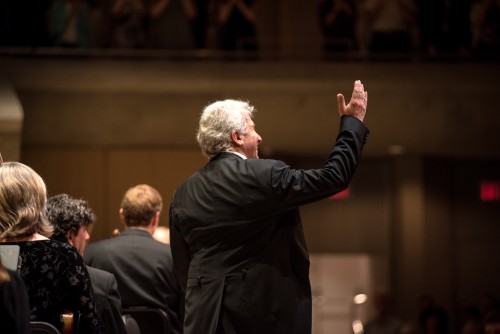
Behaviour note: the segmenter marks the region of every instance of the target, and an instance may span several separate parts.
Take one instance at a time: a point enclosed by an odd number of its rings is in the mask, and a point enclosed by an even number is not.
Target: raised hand
[[[350,101],[346,106],[345,99],[343,95],[339,93],[337,96],[339,112],[340,116],[347,115],[355,117],[362,121],[364,119],[366,112],[368,96],[368,92],[365,91],[363,85],[360,80],[355,80],[354,87]]]

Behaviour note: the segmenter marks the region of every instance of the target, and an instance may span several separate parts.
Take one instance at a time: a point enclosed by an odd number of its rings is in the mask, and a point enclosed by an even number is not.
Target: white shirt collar
[[[246,159],[248,158],[244,155],[238,152],[230,151],[225,151],[225,152],[234,154],[242,158],[242,159]]]

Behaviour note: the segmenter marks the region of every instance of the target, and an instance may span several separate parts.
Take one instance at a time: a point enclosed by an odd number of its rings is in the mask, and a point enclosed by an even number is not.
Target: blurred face
[[[496,323],[486,324],[485,326],[485,334],[500,334],[500,322]]]
[[[247,125],[247,135],[240,135],[240,139],[243,141],[240,147],[240,151],[248,158],[258,159],[258,145],[263,141],[259,134],[255,130],[255,125],[251,118],[248,116],[246,117]]]
[[[68,243],[75,247],[80,254],[83,255],[85,250],[86,244],[89,239],[89,234],[87,228],[87,226],[81,226],[77,233],[76,234],[73,232],[69,232],[68,239]]]

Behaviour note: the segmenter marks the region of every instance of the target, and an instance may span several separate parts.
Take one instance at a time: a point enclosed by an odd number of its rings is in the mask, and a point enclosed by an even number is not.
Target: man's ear
[[[125,217],[123,212],[123,208],[120,208],[119,211],[119,215],[121,223],[126,226]]]
[[[243,139],[242,139],[240,134],[236,131],[233,131],[231,134],[231,138],[236,147],[237,145],[238,147],[243,145]]]
[[[159,224],[160,214],[161,212],[160,211],[156,211],[156,212],[151,221],[151,226],[155,228],[156,230],[156,228]]]
[[[67,231],[66,235],[68,243],[73,246],[74,246],[74,244],[73,240],[75,235],[74,234],[72,231]]]

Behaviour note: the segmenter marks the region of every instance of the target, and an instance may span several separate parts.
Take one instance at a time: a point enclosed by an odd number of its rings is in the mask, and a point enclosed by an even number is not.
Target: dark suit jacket
[[[126,329],[124,321],[122,317],[121,308],[121,299],[116,280],[113,274],[93,267],[87,266],[87,269],[91,280],[98,311],[99,318],[101,326],[101,333],[105,333],[107,334],[114,333],[119,334],[126,333]]]
[[[181,320],[183,302],[180,289],[174,276],[171,251],[169,246],[153,239],[147,231],[139,229],[129,228],[116,237],[91,243],[87,247],[84,254],[86,264],[114,274],[117,281],[123,307],[140,306],[158,307],[166,311],[169,317],[172,333],[180,333],[182,329]]]
[[[30,312],[29,301],[26,288],[23,280],[18,273],[7,269],[7,271],[10,277],[10,281],[1,283],[0,286],[0,324],[2,333],[6,333],[27,334],[31,333],[29,324],[30,320]]]
[[[228,152],[218,154],[202,169],[183,182],[175,192],[170,208],[171,243],[176,274],[185,292],[185,311],[184,334],[192,334],[231,333],[246,334],[265,333],[276,334],[311,333],[311,295],[309,279],[309,259],[302,228],[298,206],[329,197],[347,187],[358,163],[368,132],[367,128],[356,118],[343,116],[336,144],[322,168],[311,170],[300,170],[292,169],[281,161],[264,159],[245,159]]]

